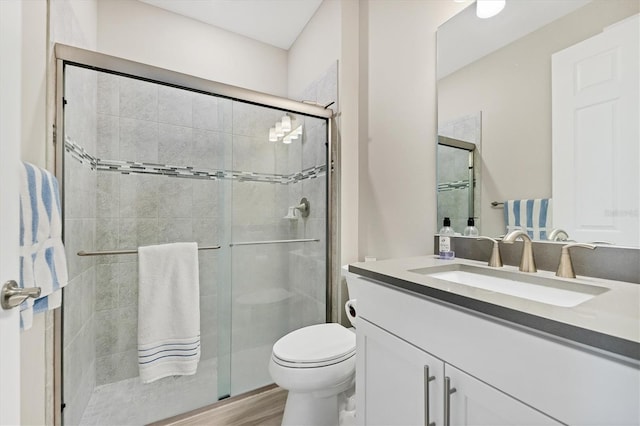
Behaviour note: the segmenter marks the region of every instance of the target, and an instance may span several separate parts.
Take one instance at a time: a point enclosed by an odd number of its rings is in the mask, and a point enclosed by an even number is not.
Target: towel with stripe
[[[195,374],[200,356],[199,268],[196,243],[176,243],[160,245],[138,247],[139,275],[138,317],[138,361],[140,378],[143,383],[149,383],[167,376]]]
[[[548,232],[547,230],[552,228],[552,199],[547,198],[541,199],[533,199],[509,200],[504,202],[504,219],[507,233],[517,229],[527,232],[530,238],[537,240],[546,240]]]
[[[58,182],[54,175],[25,161],[20,168],[20,230],[19,234],[20,252],[20,268],[19,285],[24,288],[33,287],[41,287],[41,296],[35,300],[28,298],[21,305],[20,325],[24,331],[32,327],[33,314],[60,307],[62,299],[62,288],[67,284],[68,276],[66,257],[62,237],[61,207]]]

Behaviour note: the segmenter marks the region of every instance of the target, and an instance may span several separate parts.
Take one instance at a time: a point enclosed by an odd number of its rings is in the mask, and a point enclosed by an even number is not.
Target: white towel
[[[66,257],[61,236],[62,232],[61,209],[58,182],[54,175],[29,163],[24,163],[20,170],[20,274],[19,283],[21,287],[41,287],[41,296],[37,300],[27,299],[21,304],[21,327],[24,331],[32,326],[33,314],[59,307],[61,303],[61,289],[67,284],[68,276]]]
[[[172,244],[138,247],[139,265],[138,354],[139,374],[143,383],[148,383],[167,376],[195,374],[200,356],[199,272],[198,270],[197,243],[176,243]]]
[[[507,233],[517,229],[527,232],[530,238],[537,240],[547,240],[547,230],[552,228],[552,199],[544,199],[535,199],[509,200],[504,202],[504,218]]]

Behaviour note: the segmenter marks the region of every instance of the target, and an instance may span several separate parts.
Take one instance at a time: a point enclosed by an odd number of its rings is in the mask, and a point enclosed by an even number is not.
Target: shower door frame
[[[64,65],[71,65],[124,76],[237,101],[317,118],[325,119],[327,124],[327,183],[326,200],[327,206],[326,247],[325,322],[338,321],[337,311],[333,312],[333,298],[337,297],[340,277],[337,252],[338,247],[337,208],[338,181],[336,172],[339,158],[335,151],[337,135],[334,130],[335,118],[333,110],[323,106],[297,101],[205,79],[190,75],[93,51],[56,43],[54,47],[55,63],[55,110],[54,137],[55,173],[60,183],[61,199],[64,199],[64,174],[63,161],[65,150],[63,137],[64,133]],[[61,309],[56,309],[54,316],[54,424],[62,424],[62,316]]]

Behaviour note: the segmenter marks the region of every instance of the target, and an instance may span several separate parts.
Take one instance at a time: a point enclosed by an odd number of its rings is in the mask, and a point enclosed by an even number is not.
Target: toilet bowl
[[[339,425],[340,413],[341,409],[345,423],[353,423],[356,358],[356,338],[354,330],[335,323],[329,323],[309,326],[294,331],[281,338],[274,344],[269,365],[269,372],[275,383],[282,388],[288,390],[288,394],[282,422],[282,426],[314,426]],[[355,298],[357,294],[358,282],[344,269],[343,273],[347,279],[347,284],[351,303],[345,306],[347,317],[353,326],[357,326],[357,317],[354,312]]]
[[[355,379],[355,332],[335,323],[328,323],[305,327],[287,334],[275,343],[269,365],[269,371],[275,383],[289,391],[283,416],[282,425],[297,425],[301,426],[322,425],[338,425],[339,408],[348,393],[353,390]]]

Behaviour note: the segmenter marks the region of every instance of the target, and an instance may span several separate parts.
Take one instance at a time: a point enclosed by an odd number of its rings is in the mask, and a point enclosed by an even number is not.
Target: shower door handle
[[[23,288],[19,287],[16,281],[10,280],[4,284],[0,293],[0,306],[6,310],[19,306],[23,301],[30,297],[33,298],[38,298],[42,292],[40,287]]]

